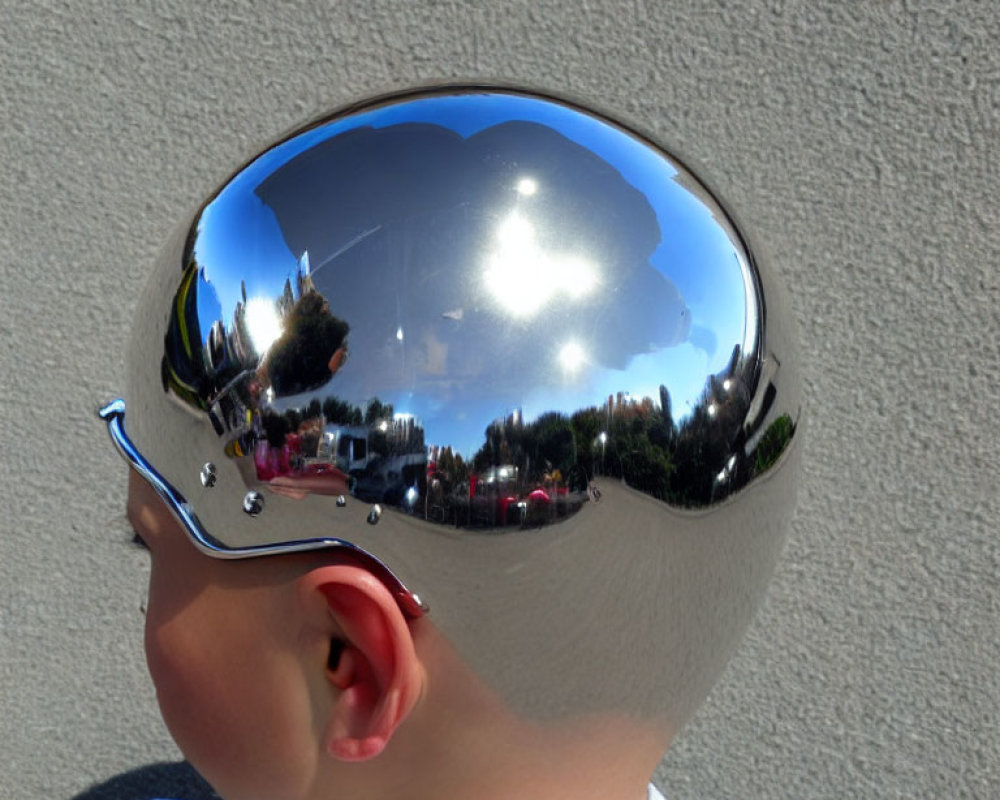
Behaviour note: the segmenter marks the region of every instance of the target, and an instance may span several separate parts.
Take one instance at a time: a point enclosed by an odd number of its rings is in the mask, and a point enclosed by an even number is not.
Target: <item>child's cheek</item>
[[[203,595],[179,609],[167,603],[158,604],[154,591],[149,603],[145,639],[147,661],[164,721],[183,754],[223,796],[235,798],[292,797],[291,787],[299,787],[305,765],[298,763],[310,748],[295,738],[296,729],[293,709],[298,706],[273,688],[282,683],[273,662],[255,657],[257,652],[241,636],[242,625],[224,625],[226,613]]]
[[[213,701],[199,677],[205,670],[201,654],[189,645],[193,643],[179,631],[176,622],[161,624],[155,617],[156,604],[151,598],[146,627],[145,644],[147,663],[164,721],[181,750],[192,761],[200,760],[206,740],[210,742],[212,738],[211,728],[218,724],[217,714],[212,711]]]

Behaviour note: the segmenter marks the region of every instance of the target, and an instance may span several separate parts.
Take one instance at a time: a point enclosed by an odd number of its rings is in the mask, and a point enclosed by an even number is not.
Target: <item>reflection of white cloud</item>
[[[245,309],[245,322],[254,347],[258,353],[266,352],[271,346],[282,334],[282,326],[280,318],[274,304],[271,300],[261,297],[256,297],[248,300]]]
[[[504,220],[497,231],[498,248],[485,259],[487,266],[484,277],[487,288],[504,309],[517,316],[526,317],[536,313],[560,292],[578,300],[593,291],[597,284],[597,274],[593,264],[576,257],[547,251],[538,245],[533,226],[516,211]]]
[[[423,354],[423,369],[426,374],[433,375],[445,375],[447,364],[448,346],[430,331],[427,331],[423,338],[424,349]]]
[[[567,372],[576,372],[585,363],[586,353],[577,341],[570,341],[563,346],[559,352],[558,360],[563,370]]]

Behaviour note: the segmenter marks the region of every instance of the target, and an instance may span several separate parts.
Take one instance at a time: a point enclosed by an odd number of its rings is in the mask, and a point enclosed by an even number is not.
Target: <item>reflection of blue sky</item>
[[[203,271],[203,277],[212,287],[225,314],[223,320],[228,329],[237,305],[242,300],[240,282],[228,279],[234,269],[241,273],[245,282],[248,299],[259,296],[273,298],[279,295],[288,276],[294,279],[298,269],[298,261],[288,249],[273,212],[251,191],[235,191],[232,183],[203,213],[201,227],[212,234],[198,236],[195,247],[195,256]],[[206,337],[217,312],[211,303],[203,304],[204,293],[199,292],[198,312],[202,335]]]
[[[708,376],[724,369],[736,344],[752,350],[754,319],[734,312],[747,304],[746,266],[716,213],[691,189],[695,182],[643,142],[595,117],[546,101],[499,93],[481,95],[474,105],[464,95],[432,96],[377,108],[313,128],[263,154],[236,177],[205,210],[194,252],[222,307],[227,327],[240,298],[240,283],[228,278],[235,272],[244,276],[247,297],[278,298],[288,277],[294,279],[302,253],[291,251],[275,213],[256,192],[260,184],[284,165],[316,145],[344,133],[364,128],[385,129],[404,124],[427,123],[446,128],[467,139],[496,125],[516,119],[545,126],[603,159],[619,177],[643,195],[652,209],[659,227],[659,239],[648,263],[675,286],[692,319],[686,342],[652,351],[633,353],[623,369],[592,365],[537,394],[526,388],[521,396],[502,396],[473,391],[453,403],[418,374],[408,386],[394,385],[378,394],[399,412],[414,413],[424,424],[429,444],[452,444],[468,455],[480,446],[485,423],[514,408],[522,407],[526,422],[553,408],[569,411],[604,403],[608,395],[627,390],[635,400],[647,395],[658,401],[658,386],[666,383],[671,395],[675,419],[683,418],[698,400]],[[329,390],[360,406],[370,399],[363,393],[372,383],[350,381],[351,361]],[[219,310],[199,292],[199,318],[205,336]],[[391,246],[378,250],[377,240],[394,234],[378,229],[357,251],[393,253]],[[358,253],[337,254],[340,269],[357,268]],[[308,253],[315,270],[337,251]],[[538,183],[538,195],[519,207],[530,210],[530,201],[546,202],[546,185]],[[428,318],[438,318],[447,308],[422,310]],[[534,359],[535,353],[514,356]],[[395,236],[406,235],[405,224]]]
[[[689,189],[676,180],[679,170],[647,146],[623,147],[621,130],[564,106],[505,95],[484,94],[473,107],[461,97],[447,96],[382,108],[364,115],[364,124],[380,127],[407,122],[433,121],[466,137],[515,117],[545,124],[604,159],[619,172],[624,180],[644,194],[654,209],[663,236],[649,262],[674,283],[692,314],[692,325],[715,332],[715,342],[724,345],[708,352],[708,372],[723,370],[731,354],[733,344],[743,341],[745,321],[732,318],[731,309],[744,303],[744,282],[739,270],[747,268],[708,206],[696,200]]]

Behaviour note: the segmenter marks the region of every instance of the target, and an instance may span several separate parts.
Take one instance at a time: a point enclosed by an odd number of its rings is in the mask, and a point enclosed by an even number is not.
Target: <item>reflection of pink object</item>
[[[254,462],[258,479],[262,481],[270,481],[274,476],[274,471],[271,464],[270,453],[270,448],[266,440],[260,440],[256,442],[254,452]]]
[[[262,481],[269,481],[278,476],[292,474],[291,458],[292,450],[287,444],[279,448],[270,447],[265,439],[256,443],[254,451],[254,462],[258,479]]]
[[[550,503],[551,501],[550,497],[544,489],[541,488],[537,488],[528,494],[528,500],[538,503]]]
[[[290,457],[290,449],[286,442],[280,449],[275,451],[276,461],[277,461],[276,470],[277,474],[282,475],[286,475],[291,472]]]

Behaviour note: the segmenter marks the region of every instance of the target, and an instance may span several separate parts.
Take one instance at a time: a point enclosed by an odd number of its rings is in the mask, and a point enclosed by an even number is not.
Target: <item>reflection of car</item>
[[[377,457],[369,463],[365,469],[352,472],[352,495],[365,502],[382,503],[392,506],[403,506],[411,510],[422,494],[421,487],[425,484],[426,458],[423,453],[410,453],[382,459]]]
[[[403,483],[400,474],[392,470],[387,473],[364,471],[353,473],[352,494],[359,499],[368,502],[385,503],[391,505],[399,505],[407,486]]]

